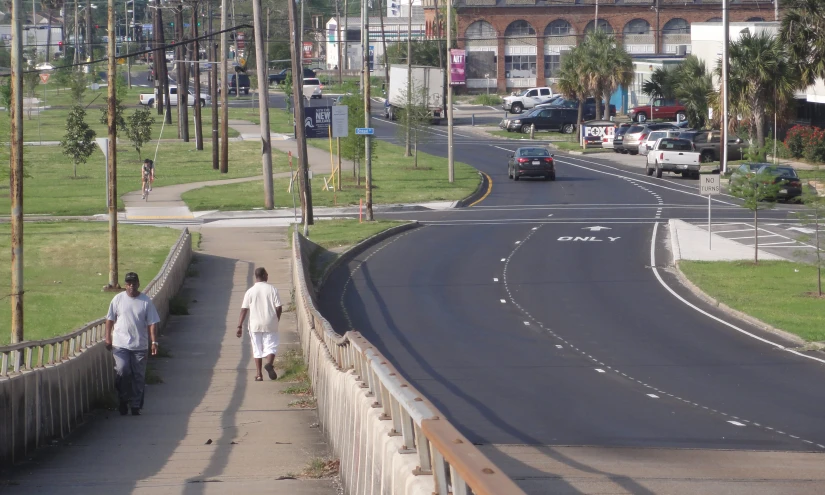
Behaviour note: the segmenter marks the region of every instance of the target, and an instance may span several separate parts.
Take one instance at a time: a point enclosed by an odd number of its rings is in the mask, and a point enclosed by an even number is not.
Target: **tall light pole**
[[[271,135],[269,117],[268,85],[266,53],[262,21],[261,0],[252,0],[253,16],[257,73],[258,80],[260,128],[262,143],[262,169],[264,181],[264,207],[269,210],[274,208],[272,166],[271,143]]]
[[[447,108],[448,130],[448,182],[454,183],[454,163],[453,140],[453,106],[452,101],[453,91],[451,73],[452,53],[451,55],[452,32],[452,0],[446,0],[447,10],[447,50],[449,63],[447,65]]]
[[[228,173],[228,87],[227,40],[226,26],[227,14],[227,0],[221,0],[221,33],[220,37],[221,63],[221,79],[220,83],[221,107],[221,128],[220,173]],[[240,93],[240,85],[236,82],[236,90]]]
[[[729,48],[729,11],[728,7],[729,0],[722,0],[722,17],[723,35],[722,58],[722,79],[721,83],[722,89],[722,121],[721,126],[722,160],[720,168],[720,173],[725,174],[727,170],[728,156],[728,122],[729,118],[728,113],[728,103],[729,95],[728,90],[729,68],[728,54]]]
[[[23,164],[23,101],[22,56],[23,34],[21,21],[22,15],[22,0],[13,0],[12,5],[11,73],[10,132],[11,147],[10,154],[11,241],[11,309],[12,313],[11,330],[11,343],[23,342],[24,336],[23,305],[24,284],[23,269],[23,182],[24,175]]]
[[[407,52],[407,67],[408,71],[407,78],[407,89],[406,87],[407,97],[406,99],[407,107],[405,114],[406,123],[405,136],[405,157],[411,156],[411,126],[412,122],[410,113],[412,106],[412,95],[413,91],[412,84],[412,63],[411,24],[412,0],[409,0]]]
[[[119,290],[118,273],[118,249],[117,214],[116,137],[117,139],[115,114],[116,108],[116,42],[115,8],[114,0],[108,0],[108,69],[107,73],[108,91],[107,123],[108,127],[108,178],[109,202],[108,206],[109,220],[109,279],[108,288],[112,290]]]
[[[292,88],[293,92],[295,130],[298,147],[298,172],[300,195],[305,233],[307,226],[314,223],[312,204],[312,193],[309,181],[307,151],[304,123],[305,117],[303,91],[301,82],[302,68],[301,60],[302,54],[302,48],[298,34],[299,24],[294,0],[288,0],[290,26],[292,33],[290,37],[291,61],[293,80]]]
[[[366,129],[371,127],[370,102],[370,81],[369,58],[369,21],[367,0],[362,0],[362,34],[361,38],[362,50],[362,62],[363,86],[365,125]],[[365,135],[365,188],[366,220],[370,221],[374,220],[372,204],[371,163],[371,139],[369,135]]]

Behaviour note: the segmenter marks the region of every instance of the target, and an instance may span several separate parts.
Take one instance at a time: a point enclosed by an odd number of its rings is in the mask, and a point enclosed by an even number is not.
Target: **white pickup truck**
[[[664,171],[680,174],[686,178],[699,178],[700,168],[700,153],[694,150],[692,141],[684,139],[666,137],[658,139],[648,153],[646,171],[649,176],[655,172],[657,178],[661,178]]]
[[[139,103],[142,105],[146,105],[150,107],[154,106],[157,98],[154,93],[143,93],[139,95]],[[177,87],[176,85],[170,85],[170,103],[172,106],[176,106],[178,102]],[[201,93],[199,100],[200,107],[202,107],[211,102],[211,98],[209,94]],[[194,93],[190,88],[188,96],[188,106],[195,106],[195,98]]]
[[[531,88],[504,98],[502,108],[505,110],[515,114],[520,114],[526,109],[531,109],[539,104],[546,103],[558,95],[552,93],[552,89],[548,87],[538,87],[536,88]]]

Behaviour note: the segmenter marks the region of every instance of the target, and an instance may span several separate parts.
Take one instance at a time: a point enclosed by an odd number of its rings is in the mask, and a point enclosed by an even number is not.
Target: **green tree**
[[[356,161],[359,165],[357,174],[354,167],[353,174],[356,179],[356,183],[360,186],[360,164],[365,156],[365,140],[364,136],[355,134],[355,128],[363,126],[365,119],[363,97],[357,95],[348,95],[343,98],[341,104],[348,106],[348,137],[342,138],[341,145],[341,155],[345,158]],[[371,151],[373,158],[375,155],[376,146],[372,146]]]
[[[117,132],[127,132],[127,126],[124,114],[125,111],[123,103],[123,99],[127,89],[126,87],[126,83],[122,75],[117,75],[115,82],[116,86],[115,103],[115,124]],[[101,124],[108,125],[108,104],[100,109],[101,113],[99,121]]]
[[[577,124],[580,125],[583,118],[583,110],[584,100],[590,95],[584,72],[583,52],[584,50],[581,46],[577,46],[565,55],[562,56],[560,69],[556,85],[559,91],[566,98],[579,100],[578,111]]]
[[[825,78],[825,4],[820,0],[787,0],[782,3],[783,14],[779,38],[787,49],[792,63],[800,73],[804,85],[811,85],[816,78]]]
[[[609,102],[611,94],[620,86],[628,86],[633,80],[633,66],[631,57],[612,35],[599,31],[588,33],[582,44],[584,48],[582,60],[584,67],[585,80],[591,94],[595,97],[596,111],[597,117],[602,114],[601,104],[603,99],[606,105],[603,116],[604,119],[610,119]]]
[[[805,242],[814,247],[815,263],[817,270],[817,296],[823,297],[822,282],[822,268],[825,267],[825,237],[819,232],[825,225],[825,197],[821,196],[814,190],[806,189],[802,198],[803,209],[797,214],[802,226],[810,226],[814,233],[800,236],[799,240]],[[817,179],[814,181],[815,185],[820,185],[822,173],[818,167]],[[807,249],[804,253],[806,255],[810,253]]]
[[[87,78],[85,74],[79,71],[71,72],[71,76],[68,82],[71,97],[73,101],[79,104],[83,103],[87,87]]]
[[[142,160],[141,147],[151,139],[152,133],[152,127],[156,121],[152,116],[148,108],[138,108],[133,114],[128,117],[128,124],[126,127],[126,135],[139,155],[139,159]]]
[[[442,49],[446,45],[444,41],[421,40],[414,40],[411,42],[412,48],[412,65],[418,65],[439,67],[439,43]],[[406,41],[388,45],[383,62],[389,65],[396,64],[406,64],[407,60],[407,46]]]
[[[729,194],[742,200],[744,207],[752,211],[754,215],[754,235],[755,239],[754,252],[754,263],[758,265],[758,211],[771,209],[776,206],[776,198],[781,185],[774,183],[774,177],[767,173],[749,175],[743,176],[731,177],[729,188]]]
[[[96,133],[85,121],[86,112],[81,106],[76,104],[71,109],[68,116],[66,124],[66,133],[60,144],[63,154],[71,158],[74,165],[74,177],[77,178],[77,165],[81,163],[86,163],[88,159],[93,153],[96,146],[95,141]]]
[[[50,79],[50,83],[53,83],[56,87],[58,94],[62,88],[69,86],[73,73],[71,68],[65,67],[60,67],[55,70]]]
[[[642,88],[642,93],[653,99],[658,98],[670,99],[675,98],[675,92],[676,72],[670,68],[661,67],[654,70],[651,74],[650,78],[643,83]]]
[[[5,43],[0,43],[0,67],[11,67],[11,58],[10,51],[6,48]]]
[[[782,114],[784,109],[790,106],[796,89],[800,86],[800,77],[779,38],[764,31],[756,34],[744,32],[739,39],[730,44],[729,53],[729,82],[728,87],[730,115],[741,115],[748,127],[751,143],[758,148],[763,148],[765,144],[765,129],[766,115],[775,111]],[[715,70],[717,76],[721,77],[722,64],[720,59]]]
[[[676,77],[675,86],[673,94],[685,107],[685,114],[691,128],[702,129],[707,125],[709,102],[709,96],[713,91],[712,79],[706,68],[705,63],[692,54],[683,61],[673,73]]]

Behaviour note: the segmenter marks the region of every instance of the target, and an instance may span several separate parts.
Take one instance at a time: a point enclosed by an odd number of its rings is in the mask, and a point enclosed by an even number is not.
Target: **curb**
[[[376,234],[352,246],[343,252],[332,262],[326,267],[314,291],[317,298],[323,288],[332,272],[360,252],[388,238],[405,231],[420,227],[420,225],[416,220],[408,223],[390,228]],[[313,239],[309,238],[310,242]]]
[[[721,310],[725,313],[767,332],[771,333],[796,345],[801,346],[811,344],[798,336],[772,326],[756,318],[730,307],[709,295],[687,278],[680,268],[681,256],[678,245],[678,242],[674,242],[675,236],[674,228],[671,223],[669,245],[673,258],[673,272],[677,277],[680,283],[694,295],[703,301]]]
[[[479,171],[478,172],[481,178],[476,190],[468,196],[456,202],[453,208],[463,208],[478,201],[486,194],[488,189],[490,186],[489,180],[487,175]]]

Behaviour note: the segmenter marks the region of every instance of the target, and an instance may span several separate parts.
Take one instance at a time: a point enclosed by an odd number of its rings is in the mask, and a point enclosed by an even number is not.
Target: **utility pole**
[[[11,75],[10,128],[11,147],[10,152],[11,245],[11,343],[23,342],[24,338],[23,298],[24,294],[23,223],[23,181],[24,177],[23,160],[23,71],[22,56],[23,34],[21,17],[23,16],[22,7],[22,0],[12,0]],[[19,360],[22,360],[23,353],[19,353]]]
[[[366,129],[371,127],[370,103],[370,79],[369,56],[369,16],[367,4],[367,0],[362,0],[362,34],[361,38],[362,52],[362,66],[365,125]],[[371,164],[371,139],[369,135],[365,135],[365,187],[366,221],[373,221],[372,195]]]
[[[203,139],[202,118],[202,110],[200,102],[201,89],[200,74],[200,45],[198,39],[198,3],[192,4],[192,12],[191,29],[193,40],[194,65],[193,63],[194,96],[195,104],[194,108],[195,124],[196,149],[200,151],[204,149]]]
[[[655,0],[656,23],[655,40],[656,47],[655,48],[655,52],[656,54],[660,53],[661,48],[660,15],[659,4],[659,0]]]
[[[86,9],[85,13],[86,29],[86,37],[84,40],[87,47],[86,56],[89,60],[93,60],[93,38],[94,38],[92,26],[91,8],[91,0],[86,0]],[[92,71],[92,67],[89,67],[90,71]]]
[[[599,31],[598,30],[598,14],[599,0],[595,0],[595,10],[594,29],[594,33]]]
[[[298,77],[293,77],[293,90],[295,130],[298,144],[298,168],[300,195],[305,231],[307,226],[314,224],[312,204],[312,194],[309,181],[308,169],[307,148],[304,125],[305,118],[303,93],[300,75],[302,75],[302,66],[301,62],[302,50],[297,32],[299,28],[296,12],[297,9],[294,0],[288,0],[289,19],[292,32],[290,37],[291,59],[291,64],[293,76],[298,75]]]
[[[168,65],[165,53],[165,37],[162,10],[159,6],[157,10],[158,15],[159,37],[159,41],[160,53],[156,52],[156,58],[158,58],[160,66],[162,70],[161,81],[163,92],[162,98],[164,102],[164,120],[165,124],[171,124],[172,120],[171,113],[171,104],[168,70]]]
[[[453,92],[451,73],[452,53],[451,55],[452,33],[452,0],[446,0],[447,10],[447,59],[449,62],[446,67],[447,77],[447,108],[448,130],[448,179],[449,183],[454,183],[454,161],[453,138],[453,106],[452,102]]]
[[[335,0],[336,16],[336,38],[338,66],[338,84],[341,85],[343,81],[342,76],[343,65],[342,52],[341,38],[340,11],[340,0]]]
[[[180,44],[176,47],[175,52],[177,75],[177,96],[178,122],[179,138],[185,142],[189,142],[188,109],[188,92],[187,90],[188,82],[185,69],[185,45]],[[176,41],[182,41],[184,37],[183,14],[183,6],[181,4],[174,9],[175,29],[175,35]]]
[[[109,202],[108,206],[109,220],[109,282],[107,288],[111,290],[120,290],[118,272],[117,191],[116,140],[117,136],[115,115],[116,109],[116,39],[115,9],[114,0],[108,0],[108,69],[107,73],[108,95],[107,123],[108,127],[108,178]]]
[[[728,59],[729,43],[729,0],[722,0],[723,34],[722,61],[722,120],[721,127],[722,159],[720,169],[720,173],[724,175],[727,169],[728,157],[728,96],[729,98],[728,89],[729,63]]]
[[[156,100],[157,115],[164,115],[163,109],[164,107],[164,95],[162,79],[162,71],[160,65],[160,58],[165,56],[165,51],[162,47],[160,41],[160,32],[162,29],[160,18],[160,7],[154,8],[153,23],[153,46],[154,50],[152,54],[153,65],[155,74],[154,81]]]
[[[124,2],[124,28],[125,26],[124,41],[128,36],[128,5],[129,1],[133,1],[134,0],[129,0]],[[128,57],[127,60],[128,64],[129,64],[127,72],[127,84],[130,89],[132,88],[131,79],[131,70],[130,63],[131,57]],[[126,46],[131,46],[131,42],[130,44]],[[125,52],[127,53],[130,51],[128,50]],[[133,4],[133,10],[134,8],[134,2]]]
[[[227,35],[226,30],[227,8],[227,0],[221,0],[221,32],[220,36],[221,64],[220,96],[221,102],[221,135],[220,158],[220,173],[228,173],[228,97],[227,48]],[[240,92],[240,85],[236,84],[236,90]]]
[[[411,156],[411,126],[412,122],[410,113],[412,106],[412,95],[413,91],[412,84],[412,55],[411,32],[411,22],[412,0],[409,1],[407,44],[407,68],[408,72],[407,77],[407,85],[406,89],[407,97],[406,99],[407,107],[405,114],[406,123],[405,128],[405,157]]]
[[[218,111],[218,81],[217,44],[214,37],[213,23],[212,2],[208,2],[209,31],[212,36],[209,38],[210,82],[210,94],[212,103],[211,107],[212,147],[212,168],[219,171],[219,135],[218,124],[219,120]]]
[[[774,0],[774,7],[775,21],[779,22],[779,0]]]
[[[348,0],[344,0],[344,38],[343,40],[344,44],[344,55],[346,63],[346,68],[349,69],[348,46],[348,16],[349,12],[348,7]],[[344,68],[344,61],[339,61],[339,67]],[[353,171],[355,171],[355,167],[353,167]]]
[[[79,61],[79,52],[78,21],[78,0],[75,0],[74,7],[74,42],[73,64],[77,64]]]
[[[269,117],[269,109],[266,52],[263,33],[261,0],[252,0],[256,59],[258,81],[259,101],[260,128],[262,143],[262,169],[264,181],[264,204],[266,210],[274,209],[271,144],[271,135]]]

